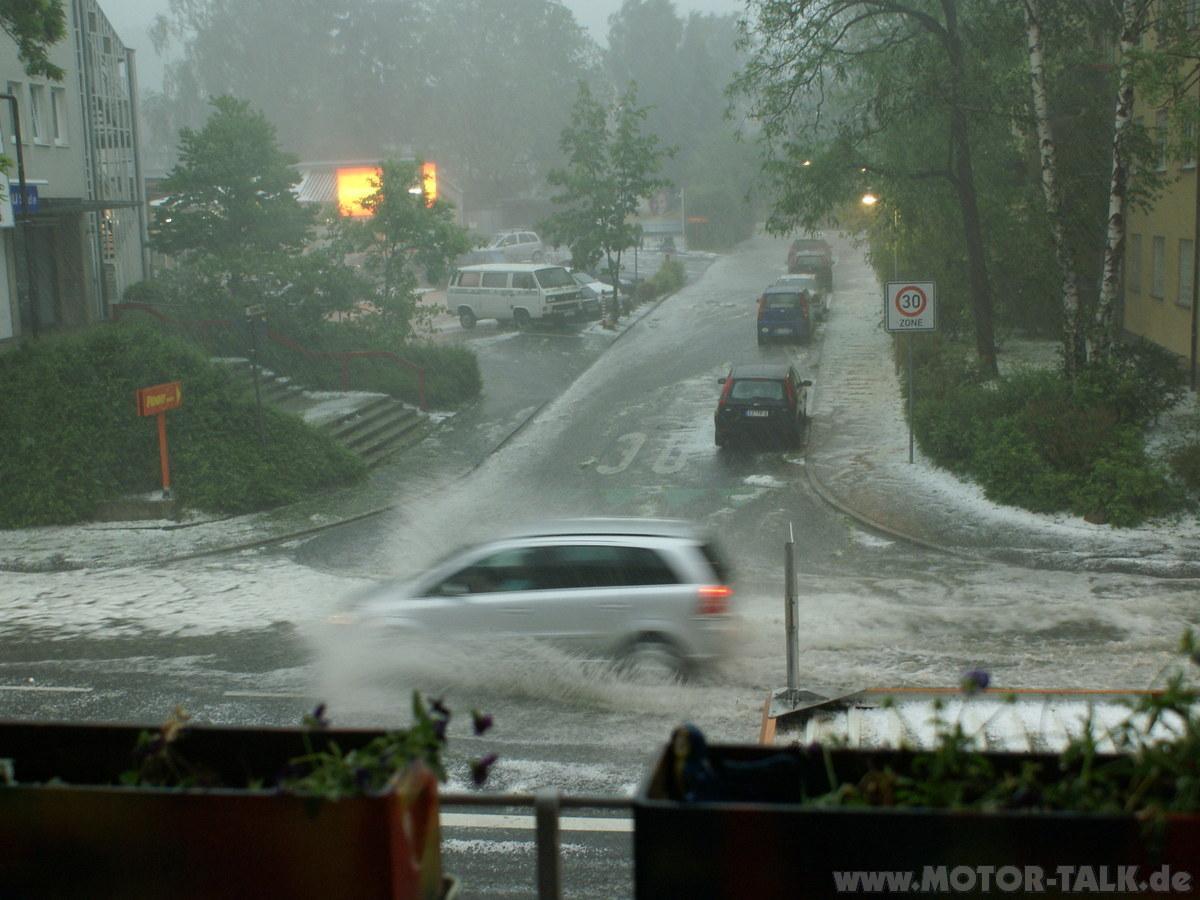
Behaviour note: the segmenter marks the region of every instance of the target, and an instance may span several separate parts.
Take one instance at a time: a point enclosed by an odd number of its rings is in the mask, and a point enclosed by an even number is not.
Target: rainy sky
[[[154,16],[167,11],[169,0],[100,0],[101,6],[124,42],[137,51],[139,81],[143,88],[159,88],[161,81],[162,67],[147,36],[147,29]],[[607,29],[607,17],[620,8],[622,0],[564,0],[565,5],[572,10],[581,24],[588,28],[597,41],[603,43]],[[675,0],[674,4],[679,14],[685,17],[689,12],[714,13],[734,13],[744,9],[744,0]]]

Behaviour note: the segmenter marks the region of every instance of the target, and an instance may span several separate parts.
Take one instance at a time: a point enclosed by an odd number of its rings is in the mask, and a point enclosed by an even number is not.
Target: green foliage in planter
[[[0,495],[0,527],[63,524],[89,519],[100,502],[133,493],[150,492],[161,485],[155,419],[135,415],[135,389],[178,379],[183,385],[183,407],[167,413],[173,487],[180,504],[221,512],[245,512],[287,502],[364,477],[363,464],[331,440],[294,417],[263,409],[266,448],[259,445],[253,401],[190,343],[146,327],[124,324],[96,326],[81,332],[45,337],[0,356],[0,377],[7,388],[0,396],[0,478],[7,487]]]
[[[330,728],[324,703],[303,717],[305,754],[291,759],[271,786],[285,792],[334,800],[344,797],[374,794],[385,790],[414,763],[423,763],[444,783],[448,776],[442,757],[452,713],[439,699],[427,703],[418,691],[412,694],[412,726],[383,733],[361,747],[344,750],[332,739],[316,749],[310,735]],[[135,766],[121,774],[120,783],[127,786],[149,786],[187,789],[223,787],[260,789],[267,785],[257,779],[248,784],[222,784],[212,771],[192,763],[186,755],[189,715],[178,706],[157,731],[142,731],[133,752]],[[499,757],[491,752],[469,763],[473,784],[481,787]],[[493,725],[492,716],[472,710],[473,735],[482,737]]]

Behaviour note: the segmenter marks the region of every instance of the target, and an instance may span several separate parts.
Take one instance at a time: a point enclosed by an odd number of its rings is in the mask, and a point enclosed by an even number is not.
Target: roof
[[[796,294],[800,293],[802,289],[793,284],[787,284],[776,282],[765,289],[763,294]]]
[[[777,364],[761,364],[733,365],[730,375],[734,378],[755,378],[774,379],[786,377],[791,365],[779,363]]]
[[[661,537],[694,538],[702,535],[702,528],[686,520],[666,519],[603,517],[584,517],[586,518],[551,520],[519,527],[508,533],[506,537],[525,537],[571,535],[631,535]]]
[[[459,271],[483,272],[502,271],[531,272],[543,270],[549,268],[564,268],[563,266],[553,263],[487,263],[470,265],[459,267]]]

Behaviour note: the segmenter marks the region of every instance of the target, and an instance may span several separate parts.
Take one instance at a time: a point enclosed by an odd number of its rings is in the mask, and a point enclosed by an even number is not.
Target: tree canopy
[[[0,0],[0,28],[17,43],[19,57],[29,75],[40,75],[55,80],[61,80],[64,76],[63,70],[49,61],[49,49],[66,36],[66,15],[62,0]]]

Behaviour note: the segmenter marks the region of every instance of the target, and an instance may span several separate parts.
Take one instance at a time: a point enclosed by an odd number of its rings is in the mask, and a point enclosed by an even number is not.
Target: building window
[[[68,142],[67,122],[66,93],[65,89],[59,88],[51,88],[50,95],[51,111],[50,111],[52,135],[54,143],[59,146],[66,146]]]
[[[7,82],[6,88],[6,92],[13,97],[17,98],[16,110],[12,101],[4,101],[8,106],[7,117],[9,133],[15,136],[18,130],[18,117],[20,114],[20,108],[23,104],[21,99],[23,93],[22,88],[22,84],[18,82]],[[23,136],[26,143],[28,144],[29,136],[27,131]]]
[[[1162,299],[1165,295],[1165,238],[1161,236],[1154,236],[1152,240],[1152,267],[1150,293],[1153,298]]]
[[[1154,137],[1156,152],[1156,168],[1160,171],[1165,171],[1167,167],[1168,116],[1167,111],[1160,109],[1156,113]]]
[[[31,127],[31,138],[35,143],[44,144],[48,143],[44,117],[44,113],[46,106],[46,90],[44,85],[29,84],[29,119]]]
[[[1129,293],[1140,294],[1141,289],[1142,253],[1142,240],[1140,234],[1131,234],[1128,256],[1128,265],[1127,278]]]
[[[1184,124],[1182,129],[1185,158],[1182,164],[1184,169],[1194,169],[1197,163],[1196,126],[1196,121],[1190,117]],[[1200,0],[1196,1],[1200,4]]]
[[[1187,27],[1191,28],[1196,26],[1200,21],[1200,0],[1185,0],[1185,19]]]
[[[1177,305],[1190,309],[1192,303],[1193,287],[1194,242],[1189,239],[1179,239],[1178,278],[1178,288]]]

